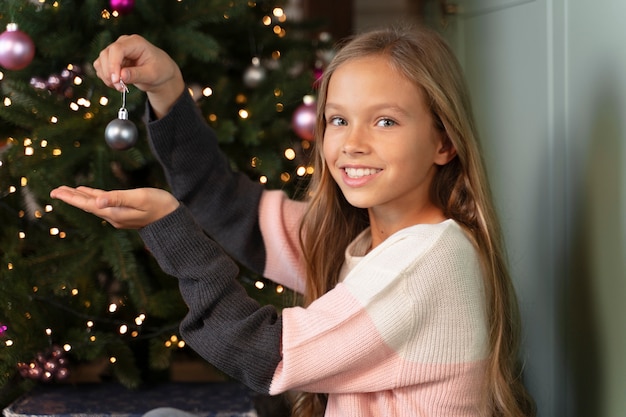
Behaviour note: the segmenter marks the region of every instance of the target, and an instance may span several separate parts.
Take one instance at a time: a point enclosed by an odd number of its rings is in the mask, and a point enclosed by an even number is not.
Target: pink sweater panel
[[[418,225],[399,231],[370,252],[362,250],[369,246],[369,233],[364,231],[346,251],[346,275],[341,283],[306,308],[294,307],[283,310],[282,359],[273,377],[270,393],[275,394],[289,390],[329,393],[326,417],[374,416],[441,417],[473,417],[479,415],[486,364],[488,335],[482,275],[475,250],[465,233],[455,222],[449,220],[437,225]],[[266,192],[261,201],[260,221],[268,255],[266,276],[292,288],[302,289],[301,255],[297,238],[297,227],[304,208],[303,204],[291,201],[281,192]]]

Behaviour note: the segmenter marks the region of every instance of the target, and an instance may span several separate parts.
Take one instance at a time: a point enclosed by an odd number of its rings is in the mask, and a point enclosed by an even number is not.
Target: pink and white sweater
[[[289,390],[329,393],[326,416],[444,416],[449,417],[476,416],[483,397],[488,335],[484,290],[476,250],[459,225],[450,220],[434,225],[416,225],[400,231],[369,252],[370,242],[367,229],[347,249],[341,283],[306,308],[286,308],[280,316],[272,307],[258,305],[237,282],[238,269],[228,253],[272,279],[297,290],[303,290],[303,276],[296,230],[304,204],[291,201],[280,191],[262,191],[225,167],[229,166],[216,150],[212,133],[198,121],[190,120],[190,99],[184,96],[173,110],[174,115],[148,125],[153,148],[163,165],[173,190],[183,204],[175,212],[139,232],[164,270],[177,278],[190,311],[180,326],[186,342],[214,365],[262,393],[276,394]],[[206,157],[211,163],[199,164]],[[206,234],[220,241],[219,245]]]

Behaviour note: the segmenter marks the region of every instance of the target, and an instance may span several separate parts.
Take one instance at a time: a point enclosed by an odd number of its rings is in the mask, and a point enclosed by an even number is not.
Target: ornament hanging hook
[[[129,93],[129,90],[125,83],[121,80],[119,81],[122,88],[122,108],[125,108],[126,104],[126,94]]]
[[[126,108],[126,95],[129,91],[128,87],[126,86],[124,82],[120,80],[120,84],[122,88],[122,107],[119,109],[118,114],[118,119],[124,120],[128,120],[128,112]]]

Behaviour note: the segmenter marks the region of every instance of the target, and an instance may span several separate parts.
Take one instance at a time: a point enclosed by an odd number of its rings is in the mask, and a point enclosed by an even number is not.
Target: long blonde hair
[[[301,229],[300,238],[306,261],[307,287],[305,302],[310,303],[334,287],[338,281],[346,247],[369,223],[367,211],[352,206],[347,202],[328,171],[321,151],[325,124],[324,113],[329,80],[336,69],[349,60],[374,55],[385,57],[393,67],[422,90],[431,110],[436,125],[456,149],[457,155],[453,160],[438,169],[431,187],[431,199],[448,217],[457,221],[474,241],[484,270],[489,326],[489,353],[484,406],[486,416],[526,417],[535,415],[534,405],[521,380],[521,369],[518,358],[520,331],[518,306],[506,263],[501,231],[494,207],[480,151],[468,93],[460,66],[449,46],[436,32],[425,28],[389,28],[366,33],[355,37],[343,46],[325,71],[319,87],[316,136],[317,151],[314,157],[315,174],[309,189],[310,201]],[[294,416],[302,417],[323,414],[324,398],[310,393],[299,398],[294,403]]]

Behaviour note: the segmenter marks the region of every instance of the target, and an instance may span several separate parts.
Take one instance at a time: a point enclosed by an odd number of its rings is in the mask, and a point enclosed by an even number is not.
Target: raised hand
[[[82,186],[75,188],[61,186],[51,191],[50,196],[95,215],[105,220],[115,227],[125,229],[139,229],[162,218],[175,210],[180,204],[171,194],[164,190],[153,188],[143,188],[124,190],[105,191]]]
[[[123,35],[103,50],[93,64],[97,75],[106,85],[118,89],[120,92],[123,88],[121,81],[125,84],[132,84],[141,90],[146,92],[149,100],[157,117],[161,117],[166,114],[183,91],[185,87],[181,72],[177,64],[162,50],[155,46],[139,35]]]

